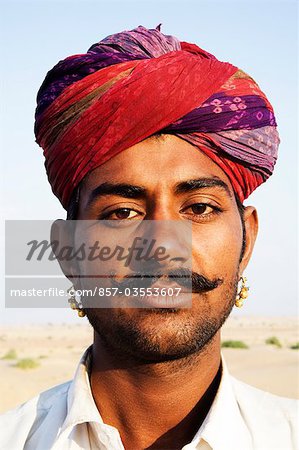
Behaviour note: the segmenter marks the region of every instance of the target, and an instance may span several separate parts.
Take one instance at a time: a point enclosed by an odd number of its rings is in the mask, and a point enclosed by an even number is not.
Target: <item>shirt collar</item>
[[[68,428],[84,422],[93,422],[104,423],[94,401],[89,380],[89,374],[91,359],[91,351],[92,345],[86,349],[83,355],[76,370],[74,378],[70,385],[67,397],[67,411],[66,418],[63,424],[61,431],[62,432]]]
[[[200,444],[203,440],[214,450],[243,450],[252,449],[252,442],[249,431],[246,426],[241,414],[233,389],[231,382],[232,378],[229,373],[222,354],[222,374],[220,384],[216,395],[212,405],[203,423],[191,442],[184,447],[184,450],[200,448]],[[85,422],[95,422],[102,425],[105,429],[114,428],[104,423],[94,401],[91,390],[89,378],[89,374],[91,359],[91,351],[92,345],[84,353],[77,368],[74,379],[71,383],[68,393],[67,400],[67,412],[65,420],[62,426],[60,434],[70,428]]]
[[[184,447],[184,450],[199,448],[202,440],[206,443],[214,450],[244,450],[253,449],[251,436],[241,414],[233,389],[232,382],[232,378],[229,373],[224,359],[222,354],[222,374],[220,384],[217,393],[210,409],[203,423],[198,431],[189,445]]]

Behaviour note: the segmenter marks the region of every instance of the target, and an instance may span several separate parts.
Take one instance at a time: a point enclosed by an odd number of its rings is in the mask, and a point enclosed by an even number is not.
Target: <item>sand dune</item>
[[[31,398],[41,391],[72,378],[81,355],[85,349],[92,341],[92,328],[86,323],[75,325],[40,325],[16,327],[3,327],[0,336],[0,358],[6,355],[10,350],[14,350],[16,359],[0,359],[0,412],[5,411]],[[298,332],[298,321],[294,318],[241,318],[231,317],[224,326],[221,340],[240,340],[248,345],[249,349],[238,349],[226,348],[222,350],[231,373],[238,378],[250,384],[276,394],[291,397],[299,398],[299,351],[290,349],[289,346],[299,341]],[[39,365],[35,368],[25,370],[15,367],[15,364],[23,358],[29,358]],[[266,345],[264,340],[275,335],[281,343],[281,348],[271,345]]]

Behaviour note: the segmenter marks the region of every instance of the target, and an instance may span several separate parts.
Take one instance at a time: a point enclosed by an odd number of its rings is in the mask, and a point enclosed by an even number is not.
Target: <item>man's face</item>
[[[192,226],[192,244],[191,248],[192,272],[204,276],[210,280],[221,280],[216,287],[210,291],[192,294],[192,307],[171,309],[149,308],[87,308],[86,313],[91,324],[106,346],[115,351],[141,360],[152,361],[160,361],[185,357],[199,351],[217,332],[230,312],[235,300],[238,280],[247,262],[240,262],[243,234],[241,219],[230,182],[224,172],[206,156],[193,146],[182,139],[169,135],[165,135],[159,138],[150,138],[122,152],[89,174],[82,183],[78,219],[99,220],[149,220],[189,222]],[[92,195],[97,187],[103,183],[129,185],[141,188],[143,194],[127,198],[125,190],[118,194]],[[82,279],[80,288],[88,288],[88,281]],[[86,272],[86,261],[81,266],[81,271]],[[176,189],[181,183],[185,183],[185,189]]]

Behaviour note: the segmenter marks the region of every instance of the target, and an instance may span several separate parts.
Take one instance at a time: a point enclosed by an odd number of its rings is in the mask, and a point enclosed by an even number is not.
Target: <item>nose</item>
[[[179,220],[144,220],[139,228],[138,233],[143,244],[144,252],[147,256],[138,261],[136,257],[132,262],[132,270],[136,271],[140,271],[149,275],[158,271],[163,272],[164,268],[167,271],[183,267],[191,270],[192,240],[191,222]]]

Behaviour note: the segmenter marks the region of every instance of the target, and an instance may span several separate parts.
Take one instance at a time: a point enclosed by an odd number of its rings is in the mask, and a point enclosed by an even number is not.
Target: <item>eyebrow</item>
[[[88,206],[94,202],[94,201],[100,197],[110,195],[114,195],[127,198],[135,199],[146,198],[146,188],[129,184],[121,183],[114,184],[105,182],[95,188],[91,193],[88,200]]]
[[[147,191],[145,187],[122,183],[111,183],[105,182],[93,189],[89,197],[87,206],[90,206],[97,198],[109,195],[114,195],[126,198],[135,199],[145,199]],[[220,188],[226,192],[231,197],[232,195],[228,185],[223,181],[217,177],[212,177],[210,178],[206,178],[192,179],[177,183],[174,189],[174,193],[177,195],[207,188]]]
[[[219,178],[215,176],[216,177],[205,178],[193,179],[178,183],[175,187],[175,194],[187,193],[191,191],[208,188],[220,188],[223,190],[231,197],[232,195],[231,191],[228,185],[224,181]]]

